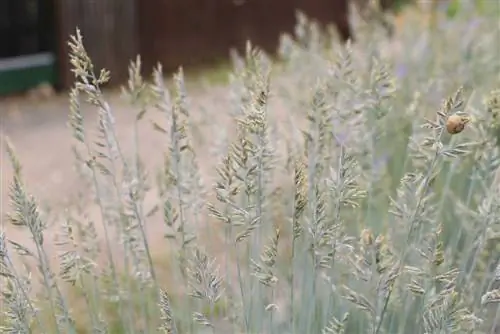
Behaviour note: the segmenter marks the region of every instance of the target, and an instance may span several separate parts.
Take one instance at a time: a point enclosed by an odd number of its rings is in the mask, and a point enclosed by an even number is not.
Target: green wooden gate
[[[24,91],[43,83],[48,83],[53,85],[57,83],[56,59],[55,55],[56,45],[54,2],[50,0],[1,0],[0,5],[0,95],[4,95]]]

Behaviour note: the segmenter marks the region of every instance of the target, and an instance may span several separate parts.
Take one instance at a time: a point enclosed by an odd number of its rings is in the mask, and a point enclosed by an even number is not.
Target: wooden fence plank
[[[63,87],[68,87],[73,82],[73,75],[70,73],[67,42],[70,35],[74,35],[77,27],[81,30],[84,40],[84,44],[97,69],[106,68],[112,72],[112,81],[123,82],[127,76],[126,70],[130,60],[134,58],[138,51],[137,46],[136,4],[135,0],[58,0],[57,7],[57,14],[59,25],[59,53],[61,77]]]
[[[174,70],[180,65],[188,66],[226,58],[231,47],[242,49],[248,39],[268,52],[275,52],[280,34],[284,32],[293,33],[296,21],[295,13],[297,9],[303,11],[309,16],[324,24],[336,22],[342,37],[346,40],[350,35],[348,16],[348,0],[148,0],[138,1],[139,50],[147,68],[153,66],[160,61],[166,71]]]

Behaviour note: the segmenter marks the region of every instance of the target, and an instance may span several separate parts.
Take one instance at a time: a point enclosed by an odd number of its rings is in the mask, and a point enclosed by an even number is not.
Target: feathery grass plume
[[[44,289],[44,296],[48,302],[51,313],[55,320],[54,329],[58,334],[67,331],[71,333],[75,333],[74,322],[70,314],[70,311],[58,285],[57,280],[44,245],[44,232],[46,228],[46,223],[43,218],[35,198],[27,193],[25,187],[23,180],[21,164],[16,155],[13,146],[7,138],[6,140],[6,150],[14,171],[14,177],[10,187],[9,197],[10,196],[13,213],[8,215],[8,220],[14,225],[26,229],[29,233],[35,249],[33,252],[29,247],[13,241],[8,240],[20,256],[25,256],[34,260],[39,271]],[[15,290],[21,287],[17,285],[9,286]]]
[[[189,266],[187,270],[190,289],[189,295],[201,302],[201,306],[205,306],[208,308],[208,312],[201,312],[197,311],[193,312],[193,319],[196,323],[213,328],[216,333],[215,322],[215,308],[223,295],[223,281],[219,274],[219,270],[214,260],[210,259],[203,251],[196,247],[193,251],[193,254],[190,258]]]
[[[467,332],[474,331],[477,325],[481,323],[481,319],[479,319],[472,314],[465,305],[462,297],[456,290],[456,281],[458,273],[455,269],[437,276],[434,278],[438,284],[434,295],[426,301],[424,308],[423,319],[424,320],[423,327],[426,332],[430,333],[445,330],[453,332]]]
[[[258,187],[256,183],[257,175],[257,166],[251,155],[251,150],[254,150],[253,143],[246,137],[244,133],[240,132],[236,141],[231,146],[229,153],[232,157],[231,161],[236,165],[234,172],[234,176],[240,184],[241,191],[236,194],[236,212],[240,217],[240,221],[238,231],[234,239],[238,244],[247,240],[258,227],[262,217],[254,212],[255,205],[252,201],[255,197]]]
[[[489,291],[484,294],[481,299],[481,304],[484,305],[490,304],[493,303],[500,303],[500,289],[496,289]]]
[[[142,68],[142,63],[140,55],[136,56],[136,60],[131,62],[128,68],[128,78],[127,85],[121,88],[122,95],[127,99],[132,106],[137,107],[139,111],[136,116],[136,120],[141,120],[145,116],[154,96],[152,96],[150,89],[150,85],[146,82],[144,80],[141,74]]]
[[[498,304],[495,313],[493,321],[491,323],[491,327],[490,332],[494,332],[495,329],[500,320],[500,289],[493,287],[497,286],[500,281],[500,261],[497,260],[497,263],[492,277],[488,283],[487,291],[482,295],[480,300],[481,302],[481,307],[486,310],[488,306]]]
[[[251,259],[251,275],[257,278],[260,283],[268,288],[264,294],[262,300],[264,303],[263,308],[270,313],[268,314],[269,321],[268,330],[272,332],[274,331],[274,312],[277,311],[278,307],[275,300],[276,292],[276,286],[278,283],[278,279],[276,271],[278,251],[278,245],[280,237],[280,232],[279,228],[276,228],[275,232],[268,245],[266,245],[263,252],[258,260]]]
[[[304,161],[304,156],[299,156],[295,158],[293,165],[294,187],[293,205],[291,217],[292,241],[290,259],[289,281],[290,283],[290,322],[293,329],[295,323],[294,319],[295,313],[296,269],[297,264],[296,261],[298,249],[298,244],[297,240],[301,237],[304,229],[301,219],[307,206],[307,192],[308,188],[307,175],[307,167]]]
[[[332,317],[327,326],[322,330],[322,334],[342,334],[346,333],[346,326],[349,319],[349,313],[347,312],[343,315],[342,320],[338,320],[336,317]]]
[[[408,290],[414,295],[414,299],[406,297],[405,302],[405,315],[403,320],[400,324],[399,331],[416,326],[423,320],[418,317],[411,317],[412,311],[419,315],[423,315],[424,321],[430,309],[428,307],[431,302],[435,300],[436,296],[440,296],[444,297],[446,293],[452,293],[452,290],[443,290],[440,278],[458,274],[458,270],[454,268],[450,269],[443,252],[442,233],[442,225],[438,224],[432,231],[422,236],[416,250],[420,256],[420,260],[416,260],[412,263],[414,267],[406,267],[405,271],[408,275],[409,282],[407,286]]]
[[[393,22],[388,18],[386,14],[381,7],[380,1],[362,0],[354,0],[353,3],[360,17],[371,29],[378,26],[384,29],[386,33],[389,37],[392,37],[395,31],[395,27]]]
[[[94,188],[94,179],[92,175],[92,169],[88,167],[92,159],[87,159],[86,154],[81,152],[79,148],[81,146],[85,146],[87,138],[86,136],[84,122],[84,117],[81,111],[82,106],[81,103],[81,93],[79,89],[75,87],[71,87],[69,94],[69,112],[67,125],[71,132],[74,141],[71,146],[73,154],[75,158],[75,168],[83,181],[85,182],[85,188],[80,190],[80,195],[82,200],[88,200],[89,195],[87,194],[97,191]],[[87,152],[90,150],[87,147]]]
[[[349,267],[349,258],[352,254],[353,248],[352,243],[353,239],[349,234],[348,227],[353,220],[357,219],[357,215],[353,213],[360,207],[360,202],[367,193],[361,187],[358,181],[362,172],[353,156],[349,154],[347,149],[342,142],[336,137],[336,155],[332,157],[333,164],[328,165],[330,172],[326,179],[326,183],[327,189],[325,189],[326,196],[331,199],[327,205],[326,242],[316,253],[321,256],[320,261],[321,270],[326,283],[332,287],[333,292],[337,291],[337,286],[343,278],[341,273]],[[341,310],[333,306],[338,304],[340,300],[338,293],[331,293],[327,300],[328,308],[333,308],[334,314]],[[355,225],[350,227],[356,229]]]
[[[261,284],[269,288],[264,293],[264,298],[262,298],[264,302],[264,309],[270,312],[268,316],[269,320],[268,330],[273,333],[274,329],[274,314],[278,309],[275,298],[276,294],[276,286],[278,283],[278,279],[276,271],[278,251],[278,247],[280,236],[280,229],[276,227],[275,232],[268,245],[266,245],[263,252],[258,260],[251,259],[251,263],[252,275],[258,279]]]
[[[233,146],[234,160],[238,166],[237,176],[242,184],[243,190],[238,200],[239,206],[249,213],[245,225],[236,237],[238,243],[248,241],[246,245],[247,259],[258,257],[261,246],[261,235],[270,231],[271,226],[261,225],[262,221],[272,220],[271,206],[273,172],[276,161],[274,148],[271,142],[269,123],[268,106],[270,95],[270,77],[271,69],[269,61],[262,51],[247,43],[244,61],[244,67],[236,74],[242,82],[245,89],[241,98],[241,116],[237,118],[237,139]],[[260,286],[254,286],[254,281],[249,281],[250,289],[256,291],[250,300],[251,315],[255,315],[258,319],[262,319],[263,314]],[[262,324],[256,323],[255,331],[259,329]]]
[[[327,101],[327,86],[322,82],[318,82],[313,90],[307,117],[309,125],[309,129],[303,132],[305,143],[305,152],[308,162],[308,176],[310,184],[309,192],[310,197],[313,191],[311,186],[316,184],[316,180],[324,176],[327,171],[324,165],[328,162],[331,157],[331,153],[329,152],[331,140],[331,130],[332,124],[331,107]]]
[[[224,241],[226,248],[233,252],[226,254],[225,264],[226,282],[230,283],[229,273],[231,272],[230,265],[233,259],[236,263],[237,277],[237,288],[239,292],[238,300],[233,300],[234,305],[241,303],[245,329],[248,330],[249,326],[246,304],[246,300],[247,296],[244,291],[242,270],[238,256],[238,248],[234,238],[235,230],[244,224],[245,216],[250,214],[237,206],[237,198],[242,190],[242,185],[237,176],[237,170],[238,166],[235,160],[235,156],[229,151],[216,169],[218,175],[218,179],[215,184],[214,189],[216,198],[222,207],[220,209],[214,203],[208,203],[207,207],[210,215],[224,224],[223,228],[224,232]],[[232,293],[228,293],[228,296],[232,297]]]
[[[184,76],[182,68],[174,75],[175,90],[173,97],[164,82],[162,66],[158,64],[153,73],[153,83],[152,90],[156,109],[165,115],[164,119],[167,123],[166,127],[153,123],[154,129],[169,136],[169,145],[168,154],[164,154],[164,164],[158,179],[159,194],[162,202],[163,219],[167,228],[166,237],[176,242],[180,250],[176,254],[180,276],[176,279],[181,279],[184,283],[182,287],[184,294],[189,290],[187,269],[189,261],[190,249],[196,240],[195,228],[198,221],[198,213],[201,205],[199,199],[194,199],[195,196],[202,196],[202,192],[196,193],[200,186],[194,150],[191,143],[188,131],[189,113],[186,100],[187,96],[184,85]],[[178,325],[180,329],[186,326],[193,327],[189,316],[192,301],[188,301],[183,307],[181,312],[182,316]]]
[[[183,165],[186,170],[186,175],[183,179],[185,184],[184,189],[187,205],[195,225],[200,222],[200,210],[204,207],[206,191],[204,189],[204,185],[199,170],[198,160],[195,153],[192,143],[192,134],[194,130],[194,124],[189,114],[188,96],[185,85],[184,73],[182,68],[173,76],[175,93],[174,108],[176,105],[184,121],[180,116],[178,121],[181,127],[185,127],[186,135],[180,142],[181,146],[181,150],[184,154],[184,160]]]
[[[141,164],[137,163],[134,169],[137,171],[128,170],[124,171],[122,186],[122,195],[124,208],[123,217],[123,229],[128,232],[122,235],[121,241],[126,249],[129,249],[131,257],[131,271],[135,277],[145,286],[155,286],[157,281],[154,266],[147,239],[146,230],[147,226],[146,221],[146,216],[143,205],[145,196],[149,188],[147,181],[148,176]]]
[[[350,43],[341,48],[336,51],[328,65],[327,95],[331,96],[331,107],[335,111],[331,117],[331,132],[329,146],[329,152],[335,152],[341,146],[348,147],[350,153],[364,171],[358,177],[358,183],[363,184],[372,179],[377,179],[373,175],[383,174],[384,168],[380,168],[385,162],[383,157],[377,158],[375,150],[375,143],[380,142],[382,130],[386,122],[383,121],[383,111],[392,100],[388,97],[385,102],[376,92],[378,87],[386,84],[384,80],[375,80],[377,70],[372,70],[369,78],[365,79],[365,75],[360,69],[360,60],[355,60],[353,55],[355,51]],[[330,164],[336,164],[335,159],[332,155]],[[374,195],[373,191],[367,195]]]
[[[310,331],[313,319],[316,315],[317,289],[317,271],[324,265],[324,261],[328,256],[328,251],[324,252],[331,239],[331,231],[327,217],[325,186],[318,181],[324,179],[330,157],[329,146],[331,134],[330,128],[331,124],[330,118],[331,110],[326,101],[326,85],[322,82],[318,82],[312,92],[309,111],[307,117],[309,125],[308,130],[303,131],[304,141],[304,151],[307,169],[307,207],[305,207],[303,217],[306,231],[297,246],[306,251],[307,257],[301,256],[297,265],[304,268],[301,277],[297,277],[302,294],[310,294],[315,297],[307,299],[309,304],[303,306],[305,311],[298,311],[298,316],[307,318],[298,321],[305,327],[300,328],[301,331]],[[308,280],[305,273],[310,270],[314,275],[314,279]],[[306,323],[305,319],[309,319]]]
[[[347,42],[343,47],[337,49],[329,56],[330,60],[327,66],[328,70],[328,79],[327,83],[329,92],[335,97],[335,110],[339,121],[345,121],[353,119],[355,115],[360,113],[363,106],[362,98],[363,90],[362,86],[363,82],[357,70],[358,65],[353,58],[353,48],[351,42]]]
[[[500,203],[498,199],[498,195],[500,191],[498,184],[498,176],[486,191],[484,196],[475,211],[468,212],[467,216],[470,220],[471,225],[475,227],[469,232],[472,238],[470,244],[469,252],[467,258],[469,260],[464,262],[463,270],[464,274],[463,281],[468,282],[471,278],[472,274],[476,269],[477,264],[480,259],[480,253],[487,244],[490,239],[497,241],[495,235],[500,229],[499,221],[495,217],[495,215],[500,212]]]
[[[145,197],[150,188],[148,181],[148,174],[143,165],[138,148],[139,144],[138,125],[149,106],[145,89],[145,85],[140,77],[141,65],[139,57],[134,64],[129,65],[129,77],[128,90],[123,89],[122,92],[130,99],[133,106],[138,106],[139,110],[134,122],[133,139],[133,157],[131,161],[120,153],[120,158],[123,168],[120,177],[114,184],[120,183],[120,188],[117,196],[121,235],[120,241],[129,257],[125,265],[127,271],[131,273],[132,281],[129,285],[139,282],[138,289],[143,305],[141,309],[142,317],[145,321],[145,327],[150,328],[150,312],[148,308],[152,306],[146,298],[146,288],[152,288],[158,292],[158,283],[147,236],[147,215],[144,211],[144,203]]]
[[[152,99],[155,103],[155,108],[165,116],[166,126],[153,122],[154,129],[169,136],[169,145],[168,154],[164,154],[164,163],[163,168],[157,178],[164,222],[167,228],[166,237],[175,241],[180,250],[176,255],[182,279],[185,283],[183,287],[184,291],[188,290],[187,280],[188,276],[186,271],[191,248],[197,237],[195,228],[200,225],[201,221],[200,213],[205,203],[203,184],[199,173],[199,169],[189,131],[191,126],[184,79],[184,75],[182,67],[173,75],[174,87],[173,96],[164,83],[162,67],[159,63],[153,72]],[[188,316],[191,302],[187,302],[185,310],[180,313],[184,315],[178,327],[191,326],[191,320]]]
[[[358,162],[353,155],[349,153],[347,148],[340,142],[339,142],[337,158],[337,162],[334,167],[330,167],[330,173],[327,179],[327,185],[333,200],[332,211],[332,218],[334,219],[334,223],[339,224],[342,220],[341,214],[342,210],[347,208],[352,209],[356,209],[360,207],[360,202],[367,194],[358,180],[361,176],[362,172]]]
[[[461,262],[462,259],[468,259],[461,265],[463,269],[465,264],[470,264],[471,251],[475,246],[474,244],[476,236],[480,234],[479,230],[483,223],[474,218],[477,214],[478,207],[484,199],[485,193],[495,181],[500,165],[500,151],[496,141],[496,137],[494,127],[495,122],[493,115],[489,111],[487,99],[485,108],[475,110],[471,110],[474,122],[470,129],[472,133],[472,137],[476,139],[477,143],[472,152],[460,165],[458,169],[459,177],[468,178],[463,195],[453,199],[453,217],[460,225],[452,236],[450,243],[450,249],[458,250],[452,254],[455,262]],[[497,261],[492,254],[485,254],[478,261],[488,268],[487,261]],[[480,285],[483,286],[488,279],[486,275],[477,278],[484,283]],[[457,220],[457,217],[466,217],[469,219]],[[488,252],[488,247],[483,247],[484,251]],[[458,285],[463,288],[463,284],[459,281]],[[477,300],[481,297],[478,295],[473,299]],[[472,281],[467,283],[474,284]]]
[[[100,250],[94,223],[91,221],[84,223],[68,215],[61,223],[61,228],[55,241],[55,245],[61,248],[58,257],[60,261],[60,271],[59,275],[62,280],[76,287],[81,294],[85,302],[89,316],[90,323],[95,333],[104,333],[108,330],[106,324],[103,319],[102,298],[98,267],[94,260],[98,257]]]
[[[225,234],[226,244],[235,250],[234,254],[241,294],[245,315],[245,326],[249,325],[248,315],[256,313],[248,309],[254,307],[258,313],[262,311],[258,308],[259,302],[253,302],[254,296],[259,296],[259,293],[249,295],[247,299],[243,292],[246,285],[253,283],[243,280],[240,254],[237,246],[244,241],[250,240],[246,247],[247,259],[253,257],[260,248],[260,237],[259,224],[264,216],[271,217],[268,207],[272,193],[267,185],[272,181],[272,173],[274,162],[274,149],[270,145],[267,115],[267,107],[269,96],[269,81],[270,69],[267,60],[259,50],[254,48],[248,43],[244,59],[233,75],[233,79],[239,86],[240,111],[236,114],[237,128],[236,138],[230,147],[228,152],[217,172],[220,178],[215,187],[217,199],[224,207],[221,211],[212,204],[208,206],[211,215],[226,223]],[[226,259],[226,271],[228,266]]]
[[[2,284],[4,286],[1,291],[2,308],[3,312],[2,316],[3,324],[0,325],[0,329],[5,333],[20,333],[27,334],[33,332],[33,319],[32,321],[33,314],[31,314],[29,299],[24,299],[23,294],[12,280],[5,280]],[[28,281],[20,283],[26,286],[30,283]]]
[[[491,133],[491,134],[495,139],[497,145],[500,145],[500,89],[495,89],[497,90],[492,90],[486,100],[486,106],[487,112],[490,116],[490,123],[488,129]]]
[[[351,153],[359,162],[363,166],[368,165],[364,162],[369,158],[370,152],[368,148],[372,145],[369,136],[374,131],[373,128],[377,125],[370,120],[372,116],[364,114],[369,114],[369,108],[377,101],[370,97],[365,86],[363,75],[359,69],[359,61],[355,60],[353,55],[354,51],[351,42],[347,44],[333,53],[327,65],[328,71],[328,76],[326,80],[326,95],[325,97],[334,113],[331,113],[329,121],[331,122],[330,129],[331,133],[328,137],[328,150],[333,152],[341,145],[348,147]],[[328,163],[335,163],[335,161],[331,161]],[[371,165],[366,168],[371,169]]]
[[[322,56],[327,44],[327,38],[319,28],[318,24],[306,15],[301,10],[295,10],[295,19],[296,23],[292,34],[284,33],[280,36],[278,51],[280,58],[285,61],[284,66],[291,70],[309,70],[314,71],[313,77],[319,72],[320,68],[316,67],[311,64],[299,64],[305,58],[309,60],[314,59],[321,62],[323,61]]]
[[[410,155],[412,153],[414,173],[407,173],[402,179],[397,198],[392,200],[391,212],[397,223],[401,224],[403,232],[399,237],[406,242],[398,246],[402,248],[399,258],[396,272],[399,276],[407,261],[412,260],[413,255],[410,251],[414,245],[420,242],[422,233],[432,225],[436,218],[435,194],[432,190],[432,184],[439,171],[440,165],[444,157],[456,158],[467,154],[470,143],[453,144],[445,146],[443,138],[447,118],[453,114],[462,112],[464,102],[462,96],[462,89],[458,89],[454,95],[446,100],[437,114],[437,118],[435,122],[427,120],[423,128],[428,128],[431,132],[430,136],[423,132],[416,132],[413,136],[410,143]],[[394,289],[390,289],[386,294],[383,305],[378,316],[375,334],[382,330],[384,317],[388,310],[389,302]]]
[[[304,217],[306,226],[306,233],[303,234],[302,247],[305,247],[307,257],[301,260],[301,265],[304,268],[300,280],[303,293],[310,294],[315,297],[308,299],[309,306],[304,305],[304,316],[313,319],[317,313],[317,303],[319,290],[317,286],[317,277],[319,270],[328,265],[332,252],[329,248],[332,235],[332,230],[329,225],[326,208],[326,194],[316,186],[313,195],[308,195],[308,201],[315,204],[309,208],[309,214]],[[301,330],[308,330],[312,324],[307,322],[302,319],[301,322],[307,327]],[[312,272],[313,276],[310,280],[306,272]]]
[[[481,285],[483,288],[487,282],[486,291],[481,297],[480,300],[480,305],[476,308],[481,308],[482,314],[484,314],[483,318],[487,320],[483,322],[490,325],[489,332],[493,332],[497,330],[499,321],[500,323],[500,289],[494,287],[498,287],[500,280],[500,262],[498,262],[498,259],[494,259],[497,263],[493,271],[493,275],[484,275],[484,280]],[[491,307],[496,304],[497,305],[493,316],[492,317],[490,311]],[[489,267],[487,270],[489,271]],[[488,278],[486,277],[491,276]]]
[[[498,169],[500,165],[500,151],[498,146],[497,137],[496,113],[498,96],[497,91],[492,90],[485,101],[485,108],[477,111],[473,116],[475,120],[473,130],[478,142],[473,153],[470,158],[472,171],[466,197],[457,201],[457,214],[467,218],[454,241],[453,247],[461,248],[460,257],[464,261],[461,265],[462,273],[458,285],[463,289],[471,289],[478,284],[489,290],[494,279],[494,268],[497,258],[494,254],[498,239],[495,235],[500,230],[493,216],[497,211],[498,205],[494,194],[498,192],[496,183],[498,179]],[[479,308],[480,292],[473,297],[475,308]]]
[[[147,226],[146,221],[148,214],[144,212],[144,200],[147,193],[150,189],[148,182],[148,174],[144,167],[140,154],[139,149],[140,140],[138,126],[152,104],[152,95],[148,84],[145,83],[141,75],[141,58],[137,56],[136,61],[131,63],[128,70],[129,76],[127,87],[122,87],[122,94],[129,100],[131,105],[138,108],[134,123],[133,140],[133,159],[124,173],[123,189],[126,211],[125,213],[129,218],[130,225],[126,228],[135,232],[127,241],[138,257],[140,261],[135,261],[133,270],[144,284],[154,285],[158,291],[156,275],[147,237]]]
[[[191,193],[196,189],[191,188],[192,180],[188,171],[192,171],[196,166],[192,164],[194,160],[194,152],[189,139],[187,130],[189,116],[185,101],[186,97],[183,86],[183,74],[182,67],[174,77],[176,85],[175,95],[173,101],[163,79],[162,66],[158,65],[154,72],[154,83],[153,90],[155,97],[157,109],[165,114],[170,129],[168,131],[154,122],[155,129],[170,136],[170,143],[169,154],[165,154],[164,168],[160,180],[160,193],[164,202],[164,220],[168,227],[172,229],[172,238],[178,239],[181,250],[180,258],[181,268],[185,268],[187,249],[196,238],[188,221]]]
[[[294,35],[297,41],[298,45],[305,49],[310,53],[314,55],[320,55],[324,48],[324,38],[320,31],[318,23],[314,21],[309,18],[300,10],[295,11],[296,24],[294,30]]]
[[[311,86],[315,84],[317,79],[325,77],[324,64],[326,67],[327,61],[323,56],[328,44],[328,36],[321,34],[317,23],[305,16],[303,12],[296,11],[296,23],[293,35],[284,34],[280,40],[279,51],[280,58],[285,62],[277,64],[279,68],[284,67],[286,75],[286,82],[282,82],[277,88],[276,92],[280,94],[287,103],[297,111],[297,116],[300,116],[309,103],[310,97],[309,91]],[[333,43],[337,48],[338,44]]]
[[[435,202],[437,197],[432,191],[428,191],[426,195],[422,195],[421,205],[416,214],[414,203],[415,195],[418,195],[422,185],[422,176],[407,174],[401,183],[401,187],[406,187],[398,190],[398,195],[397,204],[392,204],[398,208],[407,208],[408,212],[414,212],[413,216],[401,211],[392,211],[390,212],[400,220],[401,225],[396,225],[400,233],[394,233],[394,239],[401,239],[405,240],[407,244],[396,245],[402,248],[400,258],[397,258],[396,268],[398,275],[402,276],[400,284],[394,288],[394,291],[389,292],[393,299],[392,303],[386,306],[392,311],[400,305],[404,305],[408,312],[404,313],[403,319],[391,318],[389,327],[391,331],[394,325],[399,322],[401,326],[409,326],[406,328],[411,328],[415,325],[414,320],[418,324],[420,319],[406,319],[406,316],[420,313],[411,313],[411,309],[413,305],[406,289],[403,285],[405,281],[411,281],[412,289],[410,291],[418,290],[413,283],[415,283],[415,278],[410,271],[407,276],[403,275],[406,271],[404,265],[414,265],[418,268],[417,272],[431,276],[429,279],[432,280],[433,271],[428,272],[429,265],[423,265],[421,261],[417,262],[419,245],[426,244],[422,237],[428,229],[433,227],[433,223],[438,220],[438,211]],[[410,217],[415,220],[413,228],[408,220],[406,220]],[[412,252],[416,248],[418,252]],[[388,304],[388,299],[384,301]]]
[[[376,331],[378,320],[378,316],[384,306],[385,298],[389,292],[393,289],[395,280],[399,276],[397,262],[394,252],[391,248],[391,242],[386,239],[383,235],[374,236],[370,230],[364,229],[361,234],[359,244],[355,251],[349,254],[349,262],[354,270],[352,275],[354,279],[347,285],[343,285],[343,298],[351,302],[367,315],[367,323],[361,322],[356,329],[359,331],[363,330],[372,333]]]
[[[382,103],[393,98],[397,90],[395,79],[391,73],[387,62],[379,58],[374,58],[372,61],[372,70],[369,72],[370,76],[368,84],[371,97],[373,99],[374,107],[373,113],[374,119],[379,120],[388,114],[390,110],[387,110],[388,106],[383,106]]]
[[[81,112],[80,94],[80,90],[76,87],[72,87],[69,93],[69,109],[70,109],[68,125],[72,131],[73,138],[77,140],[77,142],[81,143],[85,143],[86,137],[85,138],[84,118]]]
[[[469,221],[472,228],[467,234],[466,253],[464,253],[461,264],[461,274],[458,280],[459,287],[465,291],[472,289],[476,286],[480,286],[481,290],[476,291],[474,295],[470,295],[470,302],[473,306],[475,311],[479,311],[482,292],[491,288],[495,280],[494,270],[494,264],[498,259],[498,231],[500,231],[500,225],[496,216],[499,214],[500,204],[498,200],[499,189],[498,184],[498,169],[492,183],[484,188],[482,199],[475,210],[469,210],[464,212]],[[497,314],[493,323],[500,318]]]
[[[271,287],[277,283],[278,279],[275,274],[273,270],[276,264],[276,258],[278,254],[278,245],[280,234],[279,228],[276,228],[273,238],[272,237],[268,245],[266,245],[263,252],[260,257],[260,260],[251,259],[251,262],[253,269],[252,275],[258,279],[260,283],[266,286]]]
[[[178,333],[175,322],[171,306],[170,299],[166,291],[160,290],[160,299],[159,304],[161,315],[160,319],[161,323],[159,330],[166,334],[176,334]]]
[[[411,162],[415,172],[408,173],[403,177],[398,194],[397,199],[392,200],[392,206],[391,213],[396,217],[398,221],[404,224],[403,229],[409,240],[427,216],[434,211],[431,200],[435,195],[432,189],[433,182],[439,172],[441,157],[457,157],[467,155],[470,143],[460,143],[453,146],[446,146],[442,143],[444,134],[446,120],[449,115],[459,111],[464,103],[461,96],[461,90],[458,90],[453,97],[446,100],[443,105],[442,110],[438,111],[436,121],[427,120],[423,127],[424,131],[417,131],[413,134],[409,144],[410,153],[412,158]],[[429,136],[427,128],[431,133]]]
[[[377,149],[379,148],[374,144],[382,140],[385,134],[387,136],[385,123],[390,121],[389,115],[397,115],[391,112],[391,102],[395,97],[397,90],[395,79],[390,71],[388,63],[379,57],[374,57],[370,64],[369,77],[366,81],[367,91],[364,98],[365,104],[364,112],[365,118],[365,128],[371,139],[370,143],[373,145],[370,152],[372,161],[377,158],[378,154]]]
[[[327,233],[326,238],[326,244],[316,251],[317,254],[322,254],[319,262],[321,267],[326,270],[327,274],[330,279],[336,279],[338,268],[336,266],[338,260],[342,264],[348,263],[348,258],[352,253],[352,243],[353,239],[347,232],[346,227],[351,219],[356,219],[352,213],[353,209],[358,209],[360,205],[360,201],[366,196],[366,191],[362,190],[357,180],[361,174],[357,161],[349,154],[343,144],[339,143],[337,158],[337,163],[330,167],[330,174],[326,180],[327,189],[326,194],[331,200],[327,206],[327,214],[328,220],[326,229]]]
[[[335,80],[329,80],[324,84],[319,83],[313,95],[312,107],[308,117],[310,129],[305,132],[305,150],[308,161],[308,198],[309,208],[305,217],[308,228],[312,255],[315,275],[325,268],[331,275],[334,271],[333,264],[338,256],[337,251],[344,252],[350,240],[344,234],[343,227],[344,223],[340,213],[346,204],[356,207],[358,198],[364,197],[364,191],[360,190],[357,183],[354,179],[358,178],[360,170],[356,171],[356,164],[346,152],[345,146],[348,140],[340,131],[340,127],[347,123],[341,124],[350,116],[344,117],[341,112],[333,114],[341,104],[342,99],[338,94],[334,94],[336,101],[329,102],[328,94],[335,86],[355,84],[356,80],[351,74],[349,48],[345,53],[341,54],[331,75]],[[334,200],[326,203],[323,198],[334,195]],[[316,290],[316,282],[312,280],[312,290]],[[327,182],[324,186],[321,181],[326,178]],[[339,124],[338,129],[335,123]]]
[[[389,154],[386,148],[388,143],[399,137],[402,129],[398,127],[392,127],[388,124],[397,124],[398,114],[390,112],[395,98],[397,89],[394,77],[390,72],[389,65],[381,56],[374,56],[369,61],[366,75],[362,75],[359,80],[364,91],[360,96],[358,109],[363,119],[360,129],[357,146],[357,158],[361,167],[365,170],[364,179],[368,183],[365,207],[366,212],[364,224],[376,224],[378,220],[385,219],[385,215],[377,217],[376,213],[382,211],[377,208],[387,206],[387,184],[386,171],[389,161]]]
[[[267,200],[272,193],[266,185],[272,182],[272,173],[274,162],[274,150],[270,142],[268,122],[268,103],[270,92],[270,68],[268,61],[260,50],[253,48],[248,42],[245,59],[245,67],[240,75],[246,89],[247,103],[245,96],[242,97],[241,106],[243,110],[241,117],[237,119],[238,124],[237,131],[237,140],[234,145],[235,160],[243,170],[237,174],[243,183],[246,197],[244,204],[255,213],[255,217],[260,220],[264,218]],[[247,230],[240,236],[239,241],[249,236],[256,225],[250,225]],[[259,247],[258,234],[256,234],[255,246]]]
[[[307,191],[308,187],[307,174],[307,167],[302,158],[296,158],[294,165],[294,197],[293,208],[292,221],[293,239],[295,240],[299,238],[303,230],[300,220],[306,208],[307,204]]]
[[[33,297],[30,296],[32,289],[31,274],[26,275],[19,272],[13,262],[7,246],[7,240],[3,231],[0,234],[0,280],[2,289],[0,289],[3,314],[0,324],[0,329],[6,333],[19,333],[28,334],[34,331],[34,323],[38,326],[39,330],[45,331],[47,329],[43,326],[38,313],[39,313],[34,304]]]
[[[147,263],[144,253],[143,243],[134,218],[127,214],[127,209],[124,203],[123,188],[127,176],[131,171],[131,167],[123,153],[116,136],[115,121],[110,105],[105,101],[101,86],[109,81],[110,77],[108,71],[104,69],[97,75],[93,64],[85,49],[80,32],[77,28],[76,36],[71,36],[70,47],[70,61],[76,80],[73,93],[70,97],[73,101],[70,110],[70,124],[73,128],[74,133],[79,133],[83,130],[78,100],[80,93],[84,94],[88,103],[98,109],[98,126],[97,139],[92,144],[88,142],[82,143],[83,150],[87,156],[86,164],[92,172],[93,184],[95,189],[97,202],[100,208],[105,237],[111,282],[108,293],[110,300],[117,300],[128,299],[128,294],[132,292],[133,277],[125,275],[125,289],[121,289],[121,285],[118,279],[116,264],[112,254],[111,233],[108,227],[113,227],[118,234],[124,254],[123,263],[126,271],[130,271],[131,267],[147,273],[141,277],[147,277],[152,268],[140,263]],[[133,328],[133,318],[134,312],[130,304],[118,302],[118,312],[122,324],[129,328]],[[146,311],[148,305],[147,300],[143,299],[142,317],[149,329],[150,323]],[[131,240],[141,240],[142,242],[131,242]],[[77,138],[86,138],[78,134]],[[76,122],[71,121],[76,118]]]

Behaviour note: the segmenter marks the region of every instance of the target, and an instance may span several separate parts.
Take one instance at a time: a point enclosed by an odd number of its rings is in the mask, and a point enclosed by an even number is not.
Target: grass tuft
[[[500,59],[497,53],[498,19],[475,11],[460,11],[429,31],[409,22],[388,39],[383,23],[358,27],[358,42],[343,46],[300,13],[295,36],[283,35],[277,62],[249,42],[243,55],[233,54],[234,67],[228,78],[227,90],[230,107],[217,109],[221,122],[208,126],[214,132],[199,133],[208,115],[192,107],[182,67],[173,75],[173,85],[166,85],[161,65],[156,66],[150,83],[141,77],[141,57],[130,64],[128,84],[121,91],[135,111],[135,121],[130,130],[131,150],[118,140],[116,116],[101,87],[112,74],[95,68],[78,29],[69,42],[71,62],[76,81],[69,94],[69,127],[72,132],[75,156],[87,188],[77,190],[89,194],[100,211],[98,217],[91,217],[86,206],[79,202],[59,215],[56,233],[48,232],[48,220],[23,178],[23,169],[12,142],[4,141],[12,167],[10,223],[30,234],[29,242],[12,241],[7,233],[0,233],[1,331],[7,333],[336,333],[497,333],[500,329],[500,247],[500,146]],[[163,162],[156,171],[146,170],[139,127],[146,123],[163,137],[166,149],[157,148]],[[99,116],[93,129],[85,123],[82,105],[91,105]],[[160,246],[152,241],[160,223],[164,236]],[[212,170],[207,170],[208,156],[217,162]],[[55,246],[55,254],[49,253],[47,245]]]

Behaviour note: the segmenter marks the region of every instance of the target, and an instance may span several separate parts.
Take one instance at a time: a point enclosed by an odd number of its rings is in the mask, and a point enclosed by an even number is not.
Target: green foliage
[[[448,4],[446,13],[449,19],[450,18],[454,18],[458,13],[461,9],[461,1],[459,0],[453,0]]]
[[[416,1],[412,0],[394,0],[393,2],[392,0],[391,8],[395,13],[399,13],[400,12],[406,7],[413,4]]]

